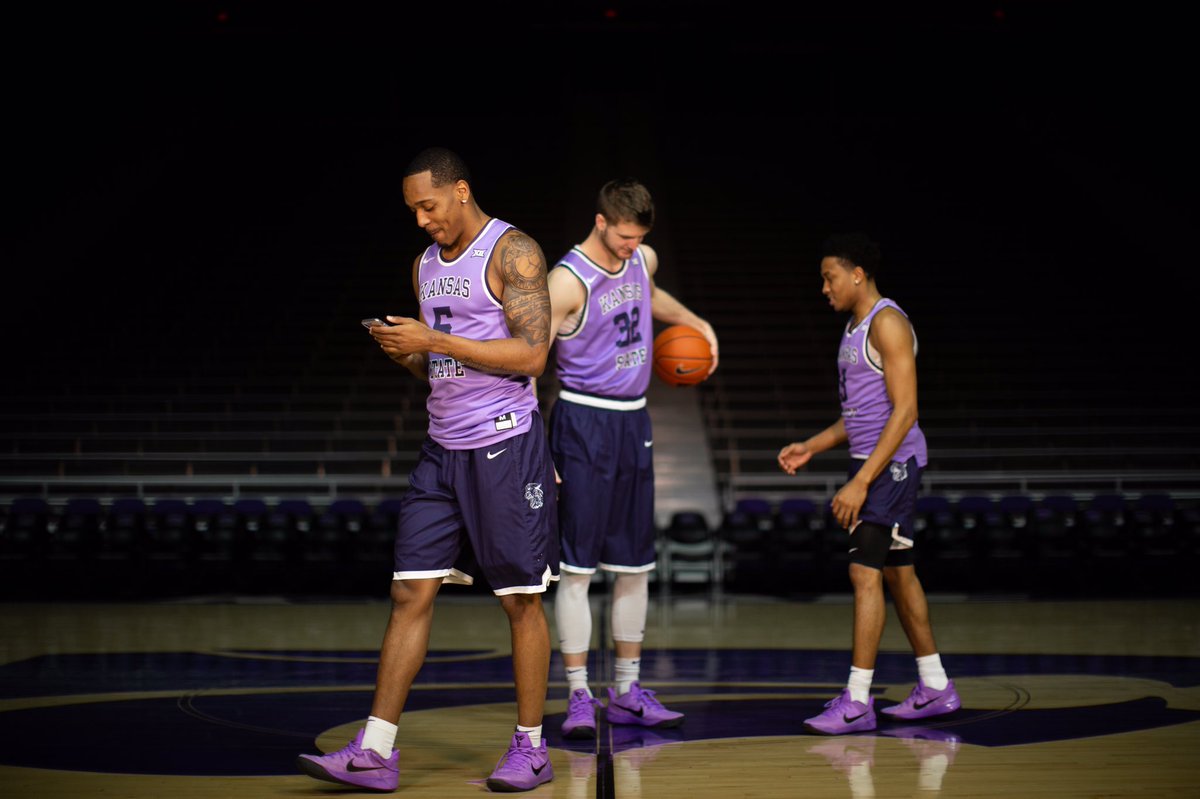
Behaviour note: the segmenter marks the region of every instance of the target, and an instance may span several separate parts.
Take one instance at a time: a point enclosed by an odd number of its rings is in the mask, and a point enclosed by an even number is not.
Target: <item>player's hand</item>
[[[866,499],[867,493],[867,486],[853,479],[841,488],[834,497],[831,504],[833,516],[844,529],[852,529],[858,522],[859,513]]]
[[[387,320],[390,324],[386,326],[378,325],[372,326],[369,331],[387,355],[399,363],[405,363],[404,359],[408,356],[429,351],[431,329],[421,321],[407,317],[387,316]]]
[[[794,442],[782,448],[777,458],[780,468],[788,474],[793,475],[810,461],[814,454],[804,442]]]
[[[706,376],[710,376],[716,370],[719,360],[719,351],[717,338],[713,329],[707,321],[700,320],[698,328],[708,342],[711,351],[712,361]]]

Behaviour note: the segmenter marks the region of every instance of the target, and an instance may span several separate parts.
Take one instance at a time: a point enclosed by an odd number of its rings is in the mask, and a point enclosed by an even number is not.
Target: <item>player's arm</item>
[[[652,317],[657,320],[670,325],[681,324],[690,326],[701,332],[709,343],[713,358],[708,374],[711,375],[717,367],[719,358],[718,341],[714,330],[708,322],[694,313],[672,295],[657,286],[654,277],[658,267],[657,253],[648,245],[642,244],[641,248],[646,257],[648,272],[650,276]]]
[[[369,328],[372,335],[380,345],[384,352],[393,360],[408,369],[413,375],[428,381],[427,355],[425,352],[405,352],[384,332],[389,328],[377,325]],[[413,279],[414,295],[419,297],[418,284],[420,253],[413,262]],[[389,321],[401,318],[388,316]]]
[[[781,469],[789,474],[793,474],[808,463],[814,455],[836,447],[846,442],[848,437],[845,428],[844,419],[840,416],[836,422],[820,432],[801,442],[794,442],[784,446],[777,457]]]
[[[885,384],[893,409],[874,448],[859,471],[835,496],[832,503],[833,514],[844,527],[851,528],[856,524],[870,485],[887,466],[918,417],[915,356],[911,326],[902,314],[889,308],[876,315],[869,330],[870,341],[883,359]]]
[[[500,374],[540,375],[544,369],[550,342],[550,306],[545,259],[540,248],[532,238],[518,230],[510,230],[498,240],[488,265],[487,278],[493,291],[501,300],[510,336],[498,339],[484,340],[468,339],[446,331],[432,329],[419,320],[403,317],[388,317],[391,327],[371,329],[376,338],[386,338],[400,354],[435,352],[446,355],[476,370]]]
[[[582,283],[576,274],[566,267],[559,266],[550,270],[548,277],[548,286],[551,308],[550,332],[553,337],[557,335],[568,317],[580,311],[586,301],[586,293]]]

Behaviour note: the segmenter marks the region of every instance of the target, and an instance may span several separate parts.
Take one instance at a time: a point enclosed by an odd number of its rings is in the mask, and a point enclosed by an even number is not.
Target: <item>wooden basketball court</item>
[[[555,655],[546,724],[556,778],[532,794],[575,799],[653,797],[1081,797],[1175,797],[1196,795],[1200,741],[1200,602],[1193,600],[1052,602],[931,596],[932,613],[944,661],[965,707],[952,716],[904,726],[883,719],[876,734],[833,738],[805,734],[800,724],[843,686],[847,669],[851,606],[846,595],[799,601],[705,593],[669,596],[653,594],[642,681],[689,718],[677,731],[638,731],[601,725],[599,742],[584,746],[558,738],[566,698],[560,662]],[[381,601],[301,603],[259,598],[241,601],[225,599],[155,604],[10,604],[0,607],[0,729],[0,794],[13,797],[320,797],[349,792],[294,772],[296,754],[342,747],[369,712],[376,653],[389,608]],[[496,601],[447,588],[439,600],[430,654],[400,725],[401,783],[398,796],[467,797],[488,793],[483,780],[504,750],[514,719],[507,625]],[[895,616],[889,622],[874,686],[878,706],[905,698],[917,675]],[[593,677],[611,671],[607,652],[594,652]]]

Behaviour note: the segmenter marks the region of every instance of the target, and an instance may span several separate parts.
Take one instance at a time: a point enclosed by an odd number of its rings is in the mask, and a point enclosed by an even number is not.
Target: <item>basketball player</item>
[[[549,671],[550,639],[541,595],[557,576],[559,558],[554,472],[531,380],[543,371],[550,343],[550,310],[545,259],[536,241],[504,221],[486,215],[475,202],[466,166],[458,156],[442,147],[421,151],[407,168],[403,184],[404,201],[433,241],[413,262],[413,285],[419,299],[420,319],[391,316],[369,330],[387,356],[429,382],[429,432],[403,498],[396,543],[391,615],[384,635],[371,716],[349,746],[324,756],[302,755],[298,767],[315,778],[376,790],[396,790],[398,783],[398,753],[393,747],[401,711],[427,651],[435,596],[443,582],[472,582],[461,555],[472,552],[507,615],[511,627],[518,722],[507,751],[487,781],[493,791],[525,791],[554,778],[541,726]]]
[[[891,592],[902,625],[916,657],[919,681],[906,701],[880,711],[897,719],[917,719],[946,714],[961,707],[953,682],[948,679],[935,644],[925,595],[913,564],[911,518],[927,453],[924,435],[917,423],[916,338],[909,320],[893,300],[882,298],[875,282],[881,257],[877,244],[860,234],[831,237],[825,244],[821,266],[824,293],[835,311],[851,314],[838,350],[839,390],[843,414],[834,424],[803,442],[788,444],[777,455],[781,469],[792,475],[816,454],[848,442],[851,459],[848,482],[833,497],[832,513],[840,525],[849,530],[850,579],[854,589],[853,661],[846,689],[819,715],[804,721],[810,731],[826,735],[874,730],[878,724],[870,691],[876,658],[886,618],[883,582]]]
[[[615,688],[609,688],[606,715],[609,723],[669,728],[682,722],[683,714],[666,709],[640,682],[640,659],[648,602],[648,573],[655,568],[653,437],[645,396],[652,370],[653,318],[668,324],[687,324],[704,333],[714,355],[709,374],[717,367],[717,339],[710,325],[654,283],[658,254],[642,241],[653,227],[655,211],[649,191],[634,179],[612,180],[600,189],[593,227],[586,239],[562,257],[549,276],[552,311],[551,329],[557,333],[556,364],[561,390],[550,416],[551,451],[561,481],[559,503],[562,544],[562,579],[556,591],[554,609],[569,690],[568,715],[561,732],[568,738],[589,738],[596,734],[595,712],[601,705],[588,686],[587,659],[593,626],[587,592],[596,569],[615,573],[611,614],[615,656]]]

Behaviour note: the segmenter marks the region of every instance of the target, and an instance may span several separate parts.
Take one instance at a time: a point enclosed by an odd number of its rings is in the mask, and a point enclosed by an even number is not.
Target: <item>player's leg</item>
[[[531,728],[541,726],[547,687],[550,656],[549,630],[540,594],[509,594],[499,598],[510,623],[519,728]]]
[[[588,595],[592,574],[572,571],[564,561],[555,594],[554,611],[565,675],[568,683],[568,710],[561,729],[564,738],[577,739],[595,738],[596,733],[595,713],[601,705],[594,697],[589,685],[587,664],[592,633],[592,617]]]
[[[634,725],[640,727],[669,728],[681,725],[685,714],[666,708],[656,696],[656,692],[642,687],[640,680],[640,666],[649,597],[649,570],[631,572],[617,572],[613,586],[612,635],[614,643],[616,687],[609,689],[606,716],[610,723],[618,725]]]
[[[878,725],[870,692],[876,659],[886,619],[886,605],[884,597],[882,571],[892,539],[890,529],[874,521],[864,521],[860,510],[860,521],[849,534],[850,563],[849,576],[854,592],[853,646],[850,673],[843,692],[825,705],[825,711],[804,721],[806,729],[821,734],[840,734],[870,731]],[[871,506],[873,485],[863,510]]]
[[[914,558],[915,537],[911,526],[922,471],[914,457],[902,464],[894,463],[889,471],[895,496],[891,504],[894,519],[893,540],[884,569],[884,576],[894,601],[899,619],[915,655],[919,679],[906,701],[880,710],[885,716],[904,719],[918,719],[950,713],[961,707],[960,699],[942,664],[935,641],[925,592],[915,570]]]
[[[391,592],[392,606],[381,649],[375,692],[371,713],[373,717],[397,724],[412,684],[426,657],[433,615],[434,601],[442,582],[441,576],[435,578],[404,580],[393,580]]]
[[[600,705],[589,685],[588,660],[593,631],[593,622],[589,596],[590,585],[598,565],[604,534],[611,526],[612,497],[616,496],[615,464],[600,453],[609,449],[615,413],[563,400],[555,403],[550,422],[551,452],[561,480],[558,499],[559,529],[561,548],[561,573],[554,599],[555,622],[568,686],[568,709],[562,728],[563,737],[575,739],[593,738],[596,734],[596,712]]]
[[[903,565],[887,565],[884,570],[888,588],[892,595],[899,619],[915,655],[919,677],[918,683],[909,696],[900,704],[881,709],[881,713],[895,718],[918,719],[950,713],[962,707],[953,681],[948,678],[936,646],[925,594],[912,562]]]
[[[526,791],[554,778],[542,729],[550,656],[550,638],[542,596],[550,582],[558,579],[559,550],[554,472],[541,419],[535,415],[529,431],[504,439],[502,450],[486,448],[466,451],[463,467],[454,477],[463,518],[480,569],[498,597],[510,622],[515,690],[518,710],[516,727],[505,752],[486,782],[492,791]]]
[[[892,596],[899,620],[914,653],[918,657],[929,655],[937,652],[928,610],[928,603],[921,583],[916,574],[914,566],[910,564],[902,566],[885,566],[883,573],[888,589]]]
[[[441,464],[454,456],[427,439],[419,461],[410,476],[410,488],[403,501],[394,551],[394,568],[391,592],[392,607],[380,652],[376,691],[366,727],[343,749],[321,756],[302,755],[296,762],[301,771],[319,779],[374,790],[394,790],[398,785],[398,751],[394,749],[397,726],[410,688],[425,659],[432,620],[433,603],[443,579],[449,575],[460,547],[462,520],[455,502],[440,479]]]
[[[616,438],[617,496],[624,498],[624,503],[613,511],[613,526],[605,537],[600,567],[614,574],[611,622],[615,657],[614,668],[615,686],[609,689],[606,717],[612,724],[659,728],[675,727],[682,723],[685,714],[667,709],[657,698],[654,691],[641,687],[640,664],[649,600],[649,575],[656,565],[654,508],[653,435],[649,413],[644,408],[618,414]]]

